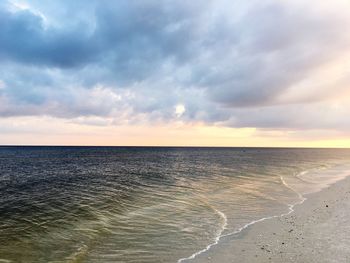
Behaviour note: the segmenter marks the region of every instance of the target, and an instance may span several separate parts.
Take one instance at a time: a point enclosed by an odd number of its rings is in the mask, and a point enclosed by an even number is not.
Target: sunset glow
[[[350,28],[350,1],[344,0],[327,2],[311,1],[203,1],[199,0],[183,2],[169,1],[65,1],[47,2],[32,0],[8,1],[0,3],[0,145],[93,145],[204,146],[313,147],[350,147],[350,36],[345,29]]]

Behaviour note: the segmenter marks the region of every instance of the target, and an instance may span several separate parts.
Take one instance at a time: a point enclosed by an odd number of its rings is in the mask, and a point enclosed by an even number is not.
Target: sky
[[[201,0],[181,1],[159,0],[77,0],[73,1],[5,0],[0,2],[0,144],[53,145],[103,145],[226,146],[350,147],[350,33],[350,2],[346,0],[286,0],[282,1],[256,0]]]

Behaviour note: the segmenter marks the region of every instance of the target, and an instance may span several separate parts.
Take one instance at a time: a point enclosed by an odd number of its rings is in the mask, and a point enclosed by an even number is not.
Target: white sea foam
[[[302,177],[309,172],[311,171],[303,171],[301,172],[296,174],[295,177],[304,182],[310,184],[314,184],[314,182],[312,182]],[[291,187],[286,186],[289,188]]]
[[[224,230],[227,224],[227,218],[225,214],[220,211],[216,209],[214,209],[217,213],[225,219],[225,225],[220,232],[216,237],[213,243],[210,244],[205,248],[195,253],[188,257],[179,259],[178,262],[179,263],[185,262],[193,259],[199,255],[207,251],[212,247],[218,244],[221,238],[229,236],[235,235],[241,232],[245,229],[254,224],[260,222],[270,219],[287,216],[288,215],[295,211],[294,210],[295,205],[299,205],[303,203],[307,198],[305,198],[302,194],[298,192],[288,185],[282,176],[280,176],[280,179],[283,185],[295,193],[296,193],[300,201],[297,202],[293,204],[288,204],[288,212],[279,215],[275,215],[267,217],[264,217],[257,220],[254,220],[246,224],[240,228],[233,232],[222,235],[222,233]],[[306,171],[302,172],[303,173]]]
[[[287,184],[283,176],[280,176],[281,181],[284,186],[292,191],[298,195],[298,196],[302,201],[303,202],[307,199],[300,193]],[[299,174],[304,174],[307,172],[305,171],[304,171]],[[295,205],[294,203],[293,207]],[[300,203],[295,203],[298,204]]]
[[[200,254],[208,250],[213,246],[217,244],[222,236],[222,233],[225,229],[227,225],[227,218],[225,214],[215,208],[213,208],[214,211],[218,214],[219,214],[223,221],[216,237],[213,243],[210,244],[205,248],[193,254],[189,257],[185,258],[182,258],[178,260],[178,263],[185,262],[185,261],[193,259]]]

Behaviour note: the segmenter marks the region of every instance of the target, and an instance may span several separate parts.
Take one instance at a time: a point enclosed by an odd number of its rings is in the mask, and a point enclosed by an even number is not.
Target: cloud
[[[239,1],[209,1],[199,0],[183,2],[147,0],[143,1],[62,1],[48,4],[41,1],[29,0],[14,4],[10,2],[0,5],[0,117],[43,115],[82,121],[93,119],[100,125],[113,123],[156,122],[170,122],[180,119],[185,122],[200,122],[238,127],[305,129],[319,128],[328,129],[350,129],[344,118],[349,108],[349,80],[350,37],[343,32],[350,24],[348,13],[349,5],[346,0],[336,0],[330,4],[313,1],[251,1],[247,3]]]

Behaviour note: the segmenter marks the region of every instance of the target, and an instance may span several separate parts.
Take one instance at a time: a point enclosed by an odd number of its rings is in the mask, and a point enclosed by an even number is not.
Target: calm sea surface
[[[239,229],[255,220],[288,212],[291,206],[301,201],[304,194],[316,191],[346,176],[350,170],[350,149],[286,149],[230,148],[162,148],[120,147],[0,147],[0,262],[191,262],[190,258],[212,244],[220,245],[220,237],[236,233]]]

